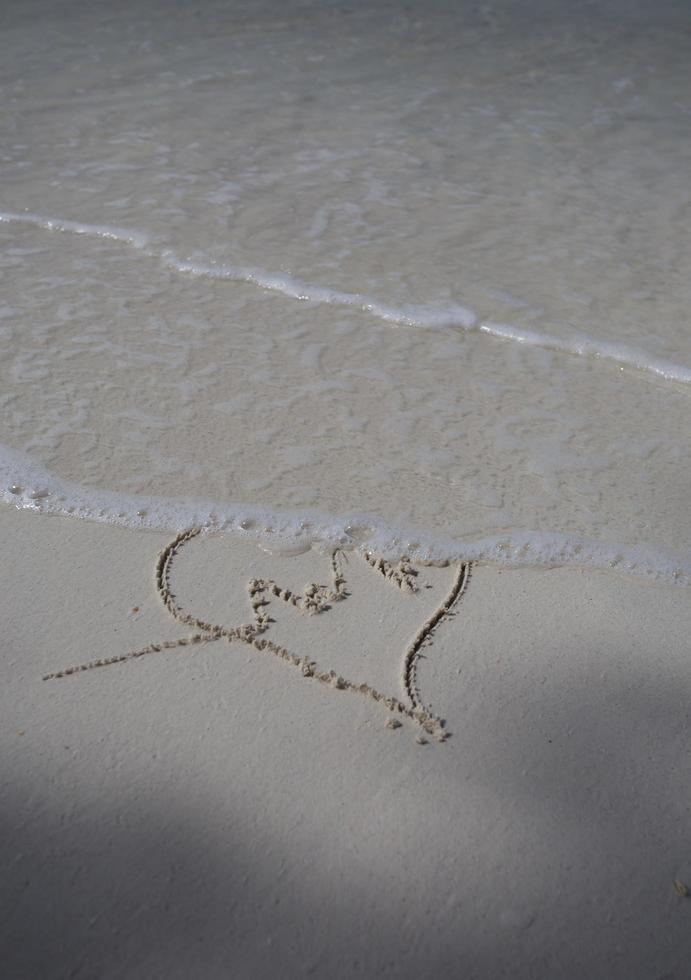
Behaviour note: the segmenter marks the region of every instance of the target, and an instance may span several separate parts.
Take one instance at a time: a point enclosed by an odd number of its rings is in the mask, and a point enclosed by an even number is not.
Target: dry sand
[[[133,660],[44,682],[44,674],[188,636],[196,630],[174,618],[157,595],[154,564],[170,537],[0,509],[3,552],[2,623],[2,975],[13,980],[49,978],[181,978],[336,977],[685,978],[691,953],[691,900],[676,893],[675,880],[691,883],[689,735],[691,606],[687,590],[658,588],[620,577],[569,570],[510,572],[476,566],[453,615],[438,622],[417,666],[419,696],[453,736],[441,745],[414,718],[337,684],[321,682],[271,649],[228,637],[154,652]],[[261,587],[253,598],[271,598],[263,639],[353,686],[363,684],[406,703],[403,663],[415,635],[448,595],[457,569],[419,568],[414,593],[352,554],[342,560],[343,596],[315,616],[303,611],[306,581],[334,588],[329,555],[277,558],[228,538],[196,538],[185,544],[170,569],[170,588],[180,609],[205,622],[232,630],[255,620],[247,593],[249,579],[275,580],[281,596]],[[293,607],[286,590],[303,597]]]

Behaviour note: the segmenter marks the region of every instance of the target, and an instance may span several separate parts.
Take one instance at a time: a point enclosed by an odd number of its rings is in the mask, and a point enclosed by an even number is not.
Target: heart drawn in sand
[[[58,679],[88,670],[134,660],[150,653],[219,640],[239,641],[261,651],[266,651],[301,671],[302,675],[337,690],[359,694],[381,705],[390,712],[389,727],[399,727],[401,718],[418,724],[423,732],[441,742],[449,738],[444,721],[425,707],[418,688],[417,667],[421,649],[430,639],[439,623],[448,615],[465,591],[470,576],[470,563],[462,563],[455,566],[451,587],[405,648],[402,666],[402,677],[407,703],[395,697],[385,695],[368,684],[350,681],[333,670],[326,671],[308,656],[300,656],[268,637],[273,620],[269,613],[272,603],[283,603],[305,616],[321,615],[349,597],[344,571],[345,553],[337,548],[330,555],[330,585],[311,583],[298,594],[282,587],[274,579],[252,578],[246,586],[252,619],[236,627],[214,624],[198,617],[185,609],[171,588],[171,571],[175,560],[185,545],[200,535],[202,529],[194,528],[180,533],[159,555],[156,566],[156,588],[163,604],[175,620],[193,628],[195,632],[181,639],[150,644],[143,648],[120,655],[91,661],[46,675],[43,680]],[[418,571],[406,557],[394,564],[366,552],[358,553],[363,561],[404,593],[412,594],[418,591]],[[422,733],[417,741],[427,741]]]

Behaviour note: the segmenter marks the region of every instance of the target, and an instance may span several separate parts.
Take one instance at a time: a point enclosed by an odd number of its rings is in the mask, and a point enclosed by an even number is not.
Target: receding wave
[[[679,382],[685,384],[691,384],[691,368],[664,360],[652,358],[646,352],[622,344],[597,341],[586,335],[579,334],[566,338],[521,329],[513,326],[490,323],[481,323],[477,329],[484,334],[525,345],[588,358],[608,360],[622,366],[629,367],[658,376],[666,380]]]
[[[407,553],[414,560],[431,562],[458,561],[490,562],[508,567],[553,567],[570,566],[624,573],[667,584],[691,587],[691,554],[676,555],[641,546],[630,547],[571,534],[552,532],[509,531],[466,540],[395,525],[363,514],[327,515],[318,511],[275,509],[238,503],[220,503],[194,498],[166,498],[124,494],[90,488],[62,479],[24,453],[0,444],[0,500],[22,509],[132,528],[177,532],[192,527],[261,541],[271,551],[285,554],[298,553],[313,547],[350,547],[395,558]]]
[[[144,250],[150,240],[148,234],[129,231],[115,227],[103,225],[88,224],[57,218],[46,217],[28,212],[15,213],[11,212],[0,212],[0,222],[28,224],[50,231],[57,231],[92,237],[114,240],[130,245],[139,250]]]
[[[437,304],[390,306],[366,295],[335,290],[306,283],[287,274],[276,274],[254,267],[196,262],[181,259],[170,250],[154,248],[150,236],[146,233],[102,225],[87,224],[29,213],[0,212],[0,222],[29,224],[50,231],[57,231],[112,240],[126,244],[152,257],[159,258],[166,267],[184,274],[205,278],[249,283],[294,299],[336,306],[352,307],[391,324],[415,327],[456,326],[471,330],[476,325],[476,316],[471,310],[458,304]]]
[[[123,243],[161,261],[166,267],[191,276],[249,283],[294,299],[316,303],[355,308],[380,320],[396,325],[423,328],[457,327],[507,341],[576,356],[606,361],[646,373],[668,381],[691,385],[691,367],[655,358],[645,351],[624,344],[603,342],[582,334],[563,337],[480,320],[477,314],[465,306],[453,303],[392,306],[360,293],[341,291],[307,283],[290,275],[273,273],[259,268],[183,260],[169,250],[155,248],[148,233],[103,225],[87,224],[24,212],[0,212],[0,222],[29,224],[50,231],[56,231],[107,239]]]

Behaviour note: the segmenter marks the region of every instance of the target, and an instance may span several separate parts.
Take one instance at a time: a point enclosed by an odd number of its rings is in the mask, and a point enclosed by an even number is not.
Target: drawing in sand
[[[252,612],[252,621],[233,627],[211,624],[185,610],[171,588],[170,575],[174,560],[184,546],[202,533],[198,527],[181,532],[159,555],[156,566],[156,588],[163,604],[176,621],[193,628],[195,632],[179,639],[150,644],[138,650],[107,658],[98,659],[47,674],[43,680],[59,679],[84,671],[130,661],[151,653],[220,640],[239,641],[262,651],[267,651],[285,662],[300,669],[302,675],[338,690],[360,694],[380,704],[393,714],[387,726],[396,729],[397,716],[411,720],[437,741],[444,742],[449,736],[444,721],[426,708],[420,693],[417,678],[417,667],[421,649],[430,639],[439,623],[448,615],[465,592],[470,576],[471,563],[461,563],[456,567],[451,588],[443,600],[418,631],[404,653],[402,678],[407,702],[382,693],[365,683],[355,683],[332,671],[323,671],[312,658],[295,654],[265,636],[272,626],[269,608],[272,601],[280,600],[307,616],[326,613],[334,603],[344,601],[349,595],[343,567],[344,554],[339,548],[330,553],[331,581],[329,585],[313,583],[297,594],[281,587],[272,579],[251,579],[246,588]],[[417,571],[405,557],[394,564],[365,551],[360,557],[401,591],[412,593],[417,591]],[[419,735],[418,742],[426,744],[425,735]]]

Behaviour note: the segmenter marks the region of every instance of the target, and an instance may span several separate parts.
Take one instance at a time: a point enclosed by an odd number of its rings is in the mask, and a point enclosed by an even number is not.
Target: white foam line
[[[395,559],[406,553],[416,561],[489,562],[509,567],[576,567],[624,573],[670,585],[691,587],[691,553],[673,554],[645,546],[628,546],[560,532],[516,531],[463,540],[395,525],[361,514],[329,515],[313,510],[296,511],[273,509],[244,504],[217,503],[193,498],[162,498],[118,493],[94,489],[61,479],[27,455],[0,443],[0,500],[20,509],[136,529],[149,529],[176,533],[192,527],[265,542],[271,551],[288,554],[303,551],[312,547],[350,547]]]
[[[179,259],[171,250],[158,251],[150,247],[151,237],[145,233],[102,225],[95,225],[42,216],[28,212],[0,212],[0,222],[29,224],[46,230],[65,232],[122,242],[161,260],[165,266],[181,273],[204,278],[245,282],[296,299],[329,305],[353,307],[389,323],[415,327],[459,326],[469,330],[476,324],[476,316],[472,311],[458,304],[409,306],[394,307],[362,294],[345,292],[309,284],[291,276],[275,274],[258,268],[205,263]]]
[[[471,330],[476,322],[476,315],[465,307],[455,304],[441,307],[432,305],[392,307],[362,294],[345,292],[312,285],[289,275],[277,275],[257,268],[225,265],[217,265],[181,260],[171,252],[163,252],[160,257],[166,265],[180,272],[206,278],[247,282],[294,299],[336,306],[350,306],[393,324],[417,327],[459,326]]]
[[[55,218],[45,217],[28,212],[15,213],[11,212],[0,212],[0,222],[29,224],[46,230],[66,232],[74,234],[113,240],[128,244],[139,250],[144,250],[151,239],[146,233],[126,230],[115,227],[103,225],[94,225]]]
[[[58,231],[112,240],[124,243],[161,260],[165,266],[181,273],[206,278],[250,283],[294,299],[335,306],[349,306],[392,324],[423,328],[456,327],[524,345],[576,356],[610,361],[623,367],[630,367],[666,380],[691,385],[691,367],[654,358],[642,350],[615,343],[603,343],[585,335],[563,338],[552,335],[489,322],[478,323],[476,313],[460,304],[436,304],[391,306],[363,294],[335,290],[307,283],[292,276],[275,274],[258,268],[207,263],[181,259],[169,250],[158,251],[150,247],[151,237],[145,233],[103,225],[95,225],[42,216],[28,212],[0,212],[0,222],[28,224],[51,231]]]
[[[585,357],[608,360],[625,367],[632,367],[665,379],[691,385],[691,368],[671,362],[652,358],[643,351],[620,344],[599,342],[585,335],[576,335],[569,338],[560,338],[552,335],[519,329],[513,326],[490,323],[481,323],[476,327],[479,332],[498,338],[512,341],[524,345]]]

